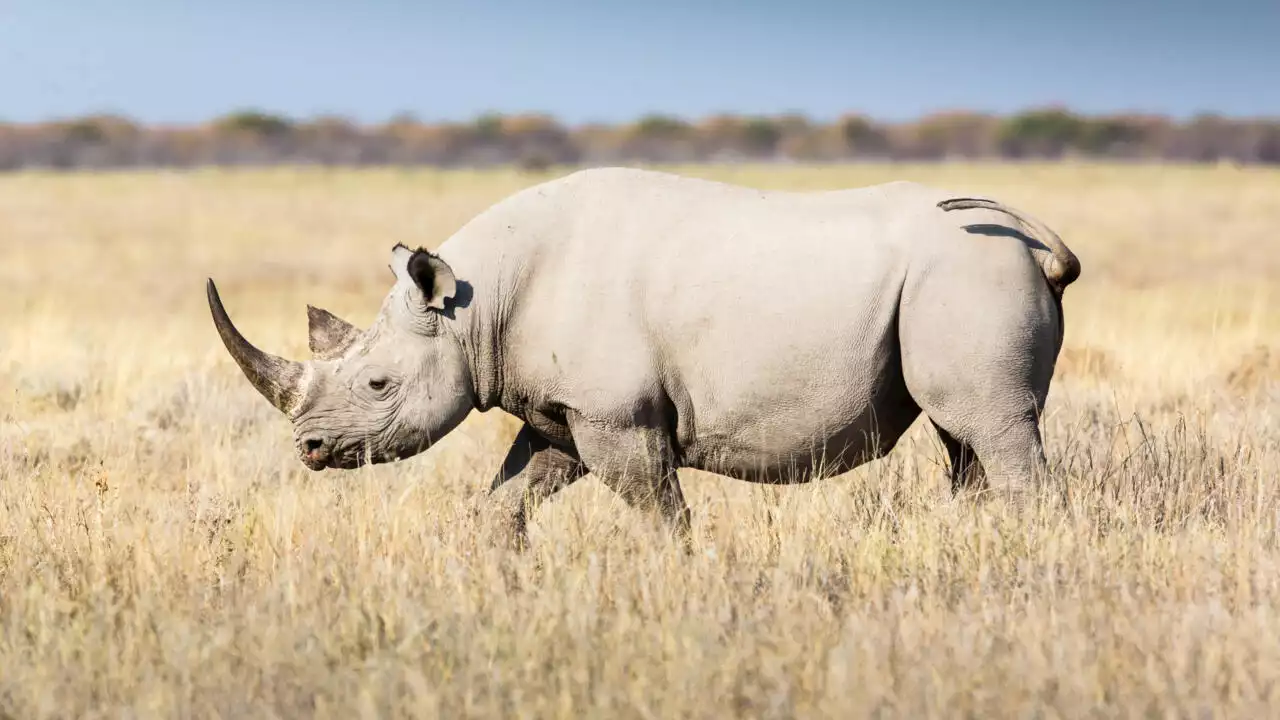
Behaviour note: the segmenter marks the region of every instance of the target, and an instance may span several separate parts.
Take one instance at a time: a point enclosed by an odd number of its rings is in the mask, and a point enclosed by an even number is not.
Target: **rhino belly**
[[[857,367],[853,363],[812,377],[797,386],[775,386],[724,398],[721,406],[708,397],[702,407],[688,406],[695,419],[680,425],[684,465],[741,480],[773,484],[799,483],[840,474],[889,452],[921,412],[906,389],[897,352],[883,354],[879,363]]]

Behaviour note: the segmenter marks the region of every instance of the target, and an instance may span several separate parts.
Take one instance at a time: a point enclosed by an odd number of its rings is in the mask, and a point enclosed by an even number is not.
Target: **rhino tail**
[[[1037,219],[996,201],[982,198],[954,198],[940,201],[937,206],[944,211],[976,209],[987,209],[1005,213],[1032,229],[1040,240],[1048,246],[1052,257],[1041,265],[1046,278],[1052,287],[1060,294],[1079,277],[1081,270],[1080,262],[1075,255],[1052,229]]]

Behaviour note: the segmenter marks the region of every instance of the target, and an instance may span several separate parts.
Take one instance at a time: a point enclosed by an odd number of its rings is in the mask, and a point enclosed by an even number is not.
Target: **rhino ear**
[[[325,310],[308,305],[309,345],[314,357],[321,360],[333,359],[345,353],[360,335],[359,330],[350,324]]]
[[[426,308],[444,311],[446,301],[455,297],[457,290],[457,281],[451,268],[443,259],[421,248],[415,251],[411,251],[403,245],[397,245],[393,251],[392,269],[399,279],[408,279],[421,291]]]

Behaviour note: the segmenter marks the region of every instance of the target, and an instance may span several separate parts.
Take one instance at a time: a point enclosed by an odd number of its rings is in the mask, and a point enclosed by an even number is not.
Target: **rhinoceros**
[[[299,459],[312,470],[397,461],[425,451],[473,412],[498,408],[524,421],[490,487],[502,522],[517,536],[540,502],[588,473],[686,538],[691,518],[676,471],[687,467],[758,483],[796,483],[839,474],[888,453],[923,410],[949,455],[950,482],[956,492],[978,484],[1022,498],[1047,468],[1038,424],[1063,338],[1062,295],[1080,273],[1080,262],[1057,235],[1037,220],[1004,204],[907,181],[823,192],[767,191],[651,170],[597,167],[521,189],[470,220],[434,251],[396,244],[389,260],[395,281],[371,327],[363,331],[319,308],[308,306],[310,361],[289,361],[255,348],[232,325],[211,278],[206,288],[214,323],[229,353],[255,388],[292,421]]]

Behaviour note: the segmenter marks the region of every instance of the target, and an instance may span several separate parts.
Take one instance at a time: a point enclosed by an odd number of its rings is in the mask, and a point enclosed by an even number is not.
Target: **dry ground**
[[[949,499],[936,438],[919,423],[888,459],[820,484],[771,490],[694,473],[685,478],[699,537],[693,557],[682,555],[592,480],[578,484],[536,518],[531,552],[512,556],[476,541],[473,511],[515,428],[499,411],[476,416],[429,453],[396,465],[313,475],[294,459],[288,425],[246,384],[221,347],[204,304],[203,278],[213,276],[245,334],[273,352],[304,356],[306,301],[367,323],[390,283],[386,254],[394,242],[433,246],[490,202],[538,178],[508,172],[280,171],[0,176],[0,717],[519,716],[671,717],[776,716],[1260,717],[1280,704],[1280,235],[1280,172],[1231,168],[946,165],[839,168],[692,168],[685,171],[764,187],[829,188],[906,177],[997,196],[1052,223],[1082,257],[1085,275],[1066,295],[1067,339],[1044,424],[1064,509],[1016,517],[996,507]]]

